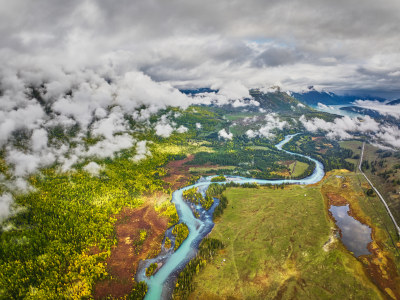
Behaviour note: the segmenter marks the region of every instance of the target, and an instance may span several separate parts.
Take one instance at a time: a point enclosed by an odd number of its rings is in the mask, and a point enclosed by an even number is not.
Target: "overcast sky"
[[[237,82],[247,87],[266,86],[277,84],[287,89],[302,90],[308,85],[335,91],[357,90],[389,92],[400,92],[400,0],[337,0],[333,1],[321,0],[248,0],[244,1],[212,0],[168,0],[119,1],[71,0],[66,1],[46,0],[1,0],[0,11],[0,55],[3,77],[11,72],[41,69],[49,77],[59,70],[72,73],[76,70],[91,69],[97,72],[120,74],[130,71],[138,71],[150,76],[153,81],[169,83],[176,87],[199,87],[209,86],[220,87],[228,83]]]

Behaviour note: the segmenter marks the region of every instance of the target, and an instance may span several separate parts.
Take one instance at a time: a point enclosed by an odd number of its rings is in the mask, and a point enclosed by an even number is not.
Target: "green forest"
[[[167,155],[154,154],[151,160],[147,160],[138,165],[129,160],[130,152],[125,152],[115,159],[102,162],[107,166],[100,176],[94,177],[82,171],[71,172],[61,174],[51,168],[43,170],[40,175],[31,176],[29,181],[36,191],[16,197],[16,204],[22,207],[21,211],[6,221],[8,228],[2,227],[0,238],[0,270],[0,297],[10,299],[30,297],[37,298],[90,297],[94,282],[107,276],[104,260],[109,256],[112,246],[116,244],[115,234],[113,225],[116,220],[113,216],[124,207],[137,207],[143,203],[141,194],[164,190],[165,184],[160,178],[164,173],[163,166],[168,159]],[[92,254],[94,248],[98,248],[98,253]]]
[[[307,134],[295,136],[288,144],[284,145],[284,149],[295,152],[311,156],[321,162],[324,166],[324,171],[329,171],[335,169],[346,169],[350,171],[355,171],[355,165],[345,159],[353,158],[353,151],[349,149],[342,148],[338,142],[331,140],[329,140],[325,137],[312,138],[312,136]]]
[[[175,237],[174,251],[175,249],[176,251],[179,247],[187,237],[189,233],[189,230],[186,224],[185,223],[182,223],[175,225],[172,231],[172,233]]]

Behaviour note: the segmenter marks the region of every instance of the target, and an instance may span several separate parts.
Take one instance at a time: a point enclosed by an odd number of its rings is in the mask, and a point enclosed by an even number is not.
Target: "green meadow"
[[[361,263],[348,252],[341,243],[335,242],[329,247],[324,247],[332,235],[333,222],[328,215],[319,186],[288,186],[283,189],[265,188],[254,189],[230,188],[225,192],[230,202],[209,237],[221,240],[225,246],[213,261],[206,266],[194,279],[195,291],[188,297],[192,299],[330,299],[381,299],[380,293],[365,275]]]
[[[292,176],[296,177],[300,176],[306,171],[309,166],[308,164],[303,162],[297,161],[296,162],[291,164],[289,167],[292,173]]]

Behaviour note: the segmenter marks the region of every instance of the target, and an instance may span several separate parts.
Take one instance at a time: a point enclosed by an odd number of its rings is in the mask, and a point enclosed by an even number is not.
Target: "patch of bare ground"
[[[334,193],[327,193],[326,195],[328,199],[330,205],[339,206],[343,206],[349,203],[348,202],[344,197],[343,197]]]
[[[396,270],[397,269],[394,263],[385,253],[382,249],[384,248],[380,241],[373,241],[367,246],[372,255],[363,256],[359,258],[363,263],[366,269],[367,273],[370,277],[381,290],[383,292],[388,296],[388,299],[400,299],[400,284],[399,276]]]
[[[185,186],[188,182],[190,177],[189,166],[185,165],[185,163],[190,161],[194,159],[194,155],[190,155],[185,158],[186,159],[179,160],[175,160],[170,162],[166,165],[167,175],[162,179],[166,182],[170,184],[172,189],[175,190]]]
[[[165,167],[167,171],[167,175],[162,179],[171,185],[171,189],[175,190],[183,187],[188,185],[191,175],[189,169],[197,167],[220,167],[217,165],[211,165],[207,164],[201,165],[189,165],[184,164],[194,159],[194,155],[188,155],[185,159],[179,160],[175,160],[168,163]]]
[[[134,209],[125,208],[116,216],[117,220],[115,228],[118,244],[111,250],[111,254],[107,261],[107,270],[111,278],[98,282],[95,286],[93,295],[95,299],[103,299],[107,297],[118,298],[125,296],[132,290],[134,277],[140,260],[155,256],[161,250],[161,243],[168,223],[168,219],[158,215],[151,204]],[[140,232],[146,230],[146,237],[142,243],[140,243]]]

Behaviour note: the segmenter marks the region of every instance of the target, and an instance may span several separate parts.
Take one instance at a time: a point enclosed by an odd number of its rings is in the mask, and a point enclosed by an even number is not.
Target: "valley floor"
[[[290,298],[315,299],[365,299],[400,298],[399,256],[395,233],[383,208],[376,197],[366,197],[364,191],[367,187],[359,176],[347,171],[334,171],[328,173],[321,183],[311,186],[287,186],[283,189],[265,188],[253,189],[231,188],[226,191],[229,203],[223,215],[217,222],[210,236],[222,241],[226,246],[194,279],[194,289],[189,299],[286,299]],[[341,198],[343,203],[333,203],[337,205],[350,204],[350,215],[372,228],[372,237],[374,241],[369,246],[372,255],[355,258],[335,236],[336,228],[334,220],[329,214],[330,198]]]

